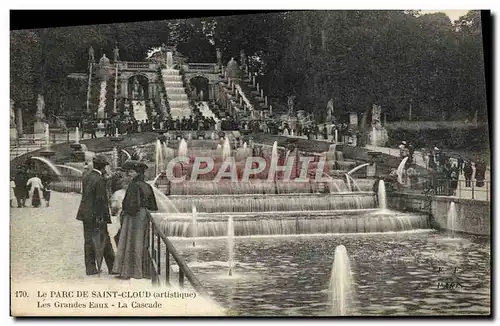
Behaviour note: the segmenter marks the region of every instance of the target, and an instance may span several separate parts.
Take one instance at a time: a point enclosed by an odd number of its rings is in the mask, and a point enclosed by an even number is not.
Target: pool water
[[[235,269],[232,276],[228,276],[227,251],[227,237],[208,237],[196,239],[196,247],[192,246],[193,238],[171,238],[174,244],[194,273],[216,301],[234,315],[247,316],[312,316],[331,315],[331,305],[328,290],[336,245],[344,245],[349,256],[354,283],[355,299],[349,312],[353,315],[427,315],[490,314],[490,238],[465,235],[459,235],[452,239],[445,233],[432,230],[414,230],[402,232],[338,234],[250,236],[235,237],[234,242]]]

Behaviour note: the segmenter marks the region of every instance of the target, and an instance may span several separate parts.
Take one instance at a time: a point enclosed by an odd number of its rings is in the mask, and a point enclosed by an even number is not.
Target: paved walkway
[[[11,208],[10,221],[11,275],[11,284],[13,291],[20,289],[27,289],[32,290],[30,297],[26,302],[13,299],[13,306],[15,311],[23,311],[23,305],[36,307],[35,289],[60,290],[65,289],[108,290],[112,289],[127,290],[142,290],[153,289],[150,280],[121,280],[108,274],[107,268],[104,262],[100,275],[87,276],[85,272],[84,257],[84,244],[82,223],[75,218],[80,201],[80,195],[71,193],[64,193],[52,192],[51,207],[45,207],[45,203],[39,208]],[[216,304],[198,296],[193,300],[167,299],[169,303],[160,310],[153,309],[149,311],[137,309],[120,310],[124,315],[223,315],[222,311]],[[75,311],[61,309],[56,311],[56,315],[79,315],[96,313],[106,315],[117,315],[112,309],[108,311],[101,310],[92,312],[87,310]],[[183,291],[174,285],[170,287],[155,288],[155,291]],[[119,227],[118,222],[108,226],[111,237],[115,234]],[[39,315],[45,313],[39,309],[34,312]],[[31,204],[30,199],[27,204]]]

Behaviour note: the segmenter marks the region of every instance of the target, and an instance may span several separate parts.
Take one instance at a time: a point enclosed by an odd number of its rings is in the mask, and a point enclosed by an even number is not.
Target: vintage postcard
[[[484,32],[489,13],[476,10],[359,10],[355,11],[329,10],[325,11],[289,11],[87,25],[10,30],[10,271],[12,316],[280,316],[491,316],[491,167],[487,87]]]

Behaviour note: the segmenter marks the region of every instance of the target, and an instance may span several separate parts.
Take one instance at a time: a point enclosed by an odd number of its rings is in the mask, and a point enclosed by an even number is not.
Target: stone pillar
[[[159,99],[158,86],[156,82],[152,82],[151,84],[152,90],[152,98],[154,102],[159,102]]]
[[[121,80],[121,96],[124,98],[128,98],[128,80],[129,79],[125,78]]]
[[[22,111],[21,107],[17,107],[16,112],[16,124],[18,137],[19,137],[23,135],[23,120]]]
[[[152,82],[149,82],[148,80],[148,99],[152,99],[154,98],[153,91],[153,86]]]
[[[208,96],[209,100],[213,100],[215,97],[215,85],[210,83],[209,82],[209,86],[208,88],[209,92]]]

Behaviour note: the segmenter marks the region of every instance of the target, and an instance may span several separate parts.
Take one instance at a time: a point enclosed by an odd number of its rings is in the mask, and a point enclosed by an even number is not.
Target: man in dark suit
[[[105,234],[105,243],[103,255],[109,272],[111,273],[115,257],[107,229],[107,224],[111,223],[109,203],[106,187],[106,182],[103,175],[106,166],[109,164],[105,156],[101,155],[97,155],[93,161],[93,169],[85,175],[82,181],[82,197],[79,209],[77,215],[77,220],[83,221],[84,235],[84,251],[86,270],[87,275],[93,275],[98,273],[96,265],[96,253],[92,238],[98,230]]]

